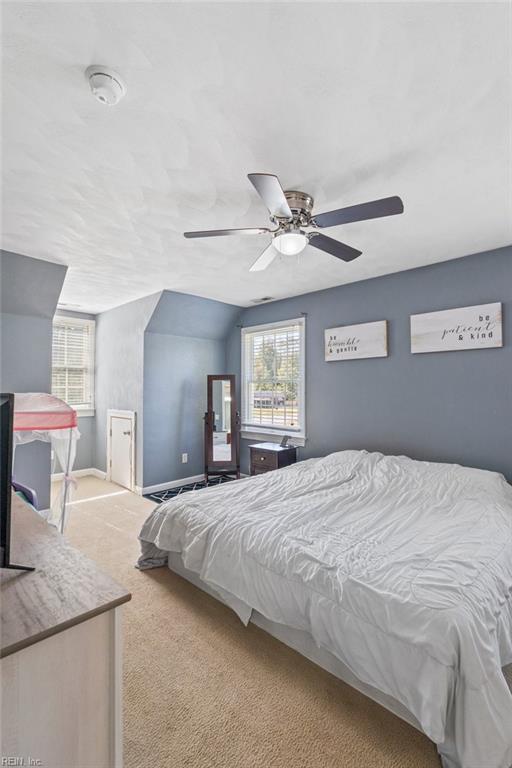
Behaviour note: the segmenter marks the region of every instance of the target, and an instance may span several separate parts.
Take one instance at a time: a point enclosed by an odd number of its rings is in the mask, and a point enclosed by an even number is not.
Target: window
[[[298,437],[305,437],[304,346],[304,318],[280,323],[276,323],[242,329],[242,428],[249,431],[272,434],[296,433]]]
[[[55,316],[53,323],[52,362],[52,394],[60,398],[78,411],[92,411],[94,407],[94,343],[95,321],[63,316]]]

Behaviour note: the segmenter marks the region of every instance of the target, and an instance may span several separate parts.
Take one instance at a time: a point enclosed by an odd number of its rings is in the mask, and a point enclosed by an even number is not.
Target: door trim
[[[111,421],[112,417],[125,418],[131,420],[131,457],[130,486],[129,490],[135,493],[135,471],[136,449],[136,414],[134,411],[113,409],[107,409],[107,440],[106,461],[107,465],[106,472],[106,480],[111,481]]]

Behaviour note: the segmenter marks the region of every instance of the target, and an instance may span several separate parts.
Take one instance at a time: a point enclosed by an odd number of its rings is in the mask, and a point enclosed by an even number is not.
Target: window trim
[[[277,443],[283,435],[289,435],[293,443],[303,446],[306,440],[306,394],[305,390],[306,368],[306,356],[305,352],[306,340],[306,327],[305,316],[263,324],[242,327],[241,333],[241,433],[243,438],[254,439],[275,437]],[[288,327],[292,325],[301,326],[299,360],[299,429],[276,427],[253,424],[246,420],[247,409],[246,360],[246,348],[245,337],[250,334]]]
[[[90,336],[90,363],[89,374],[91,378],[90,385],[91,399],[90,403],[79,405],[70,405],[76,411],[78,418],[85,417],[90,417],[95,415],[95,394],[96,372],[95,349],[96,325],[96,320],[93,318],[75,317],[74,315],[61,313],[55,314],[52,321],[52,364],[51,369],[53,378],[53,330],[55,325],[61,321],[61,324],[72,323],[78,326],[91,326],[93,330]]]

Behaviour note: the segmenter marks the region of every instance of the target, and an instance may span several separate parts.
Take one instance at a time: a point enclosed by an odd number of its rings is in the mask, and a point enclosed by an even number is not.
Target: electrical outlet
[[[182,453],[182,463],[184,464],[188,462],[188,453]]]

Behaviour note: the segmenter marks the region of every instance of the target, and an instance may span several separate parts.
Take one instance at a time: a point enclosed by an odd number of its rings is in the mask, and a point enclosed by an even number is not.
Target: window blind
[[[52,394],[62,399],[69,405],[79,410],[88,410],[94,408],[94,337],[95,321],[56,316],[53,323],[52,356]]]
[[[303,391],[304,373],[304,321],[300,320],[260,327],[255,329],[247,328],[242,330],[243,384],[243,425],[251,427],[261,427],[267,430],[304,432],[304,395]]]

